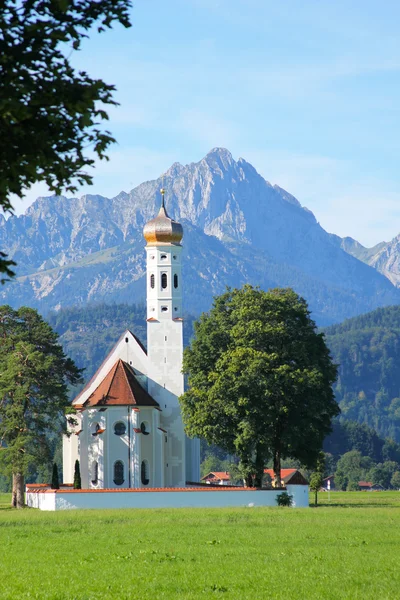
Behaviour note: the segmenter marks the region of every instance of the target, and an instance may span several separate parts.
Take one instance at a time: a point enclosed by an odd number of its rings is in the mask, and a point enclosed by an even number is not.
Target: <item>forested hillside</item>
[[[380,436],[391,438],[400,443],[400,305],[378,309],[370,313],[347,320],[342,324],[329,327],[325,330],[326,338],[334,359],[339,365],[339,376],[335,389],[336,396],[341,408],[343,418],[365,424],[373,428]]]

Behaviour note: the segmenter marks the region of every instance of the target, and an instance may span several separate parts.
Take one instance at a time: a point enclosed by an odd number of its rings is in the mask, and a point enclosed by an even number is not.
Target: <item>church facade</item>
[[[183,332],[181,254],[182,226],[167,215],[164,202],[164,190],[161,190],[162,202],[158,215],[144,226],[146,243],[147,329],[147,350],[130,330],[125,331],[98,370],[83,390],[72,402],[77,412],[74,426],[69,425],[69,434],[63,438],[63,463],[64,483],[73,483],[75,461],[79,459],[82,485],[84,489],[155,488],[184,487],[187,481],[198,482],[200,478],[200,445],[198,439],[190,439],[185,435],[178,398],[184,391],[184,378],[182,374]]]

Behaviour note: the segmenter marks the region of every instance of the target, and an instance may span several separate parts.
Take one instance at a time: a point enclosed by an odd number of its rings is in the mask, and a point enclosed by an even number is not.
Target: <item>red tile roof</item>
[[[372,482],[360,481],[358,483],[359,486],[366,487],[372,487],[373,485],[373,483]]]
[[[281,480],[285,481],[286,479],[290,478],[293,474],[297,472],[297,469],[281,469]],[[269,474],[272,480],[274,480],[275,476],[274,470],[272,469],[264,469],[264,474]]]
[[[262,493],[267,490],[255,488],[251,488],[228,486],[214,486],[204,485],[200,487],[168,488],[126,488],[92,489],[77,489],[60,487],[59,489],[53,489],[49,486],[40,488],[34,484],[30,484],[26,492],[33,493],[59,493],[64,494],[87,493],[92,493],[96,494],[101,493],[146,493],[151,492],[155,493],[166,492],[200,492],[216,492],[220,491],[227,492],[235,491],[258,492]]]
[[[205,476],[201,478],[201,480],[212,479],[216,479],[228,481],[230,480],[230,476],[228,472],[224,471],[226,472],[211,472]]]
[[[139,339],[138,337],[133,334],[130,330],[126,330],[120,337],[118,341],[110,352],[103,361],[93,376],[86,384],[79,394],[76,397],[73,402],[74,406],[79,409],[83,405],[76,401],[80,400],[79,399],[90,386],[93,380],[94,381],[111,355],[122,339],[126,337],[126,333],[129,333],[136,341],[143,352],[143,353],[147,355],[147,351],[145,347]]]
[[[137,380],[133,369],[123,360],[119,359],[114,365],[98,386],[82,405],[73,405],[82,407],[101,406],[126,405],[160,407],[157,403],[140,384]]]

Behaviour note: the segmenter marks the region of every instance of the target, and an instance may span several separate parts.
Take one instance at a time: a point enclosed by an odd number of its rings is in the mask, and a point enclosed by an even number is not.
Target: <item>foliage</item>
[[[98,22],[97,32],[110,28],[115,20],[128,28],[130,0],[79,0],[71,2],[66,0],[3,0],[0,12],[0,172],[0,204],[4,211],[12,212],[11,195],[22,196],[25,190],[38,181],[45,181],[50,190],[60,194],[62,188],[72,192],[77,189],[77,184],[91,183],[93,177],[84,169],[93,165],[95,160],[84,152],[89,145],[100,159],[106,158],[106,149],[114,140],[108,131],[102,131],[99,124],[108,117],[103,107],[117,104],[113,99],[114,86],[90,77],[85,71],[77,71],[71,64],[70,57],[73,51],[78,51],[89,30]],[[10,264],[3,254],[0,258],[0,271],[11,276]]]
[[[51,488],[54,489],[59,489],[60,486],[59,481],[58,468],[56,463],[53,463],[52,475],[51,484]]]
[[[200,470],[201,478],[211,472],[222,472],[229,471],[230,464],[231,464],[229,460],[221,460],[217,457],[212,454],[208,454],[205,459],[201,462],[200,466]]]
[[[391,480],[391,487],[394,489],[400,490],[400,471],[398,470],[396,470],[393,474]]]
[[[277,495],[276,501],[278,506],[284,507],[288,507],[292,506],[293,502],[293,496],[292,496],[285,491]]]
[[[372,468],[372,460],[368,457],[363,457],[360,452],[356,450],[351,451],[346,453],[338,460],[335,476],[335,487],[338,489],[352,491],[359,489],[359,485],[358,484],[360,480],[365,480],[367,473]]]
[[[81,480],[80,467],[80,463],[78,459],[75,461],[74,470],[74,475],[73,488],[76,489],[81,489]]]
[[[255,474],[255,486],[261,486],[264,466],[269,457],[273,457],[275,472],[280,483],[280,457],[295,457],[305,464],[312,464],[319,452],[324,438],[329,431],[331,419],[339,412],[331,387],[336,375],[336,368],[332,363],[322,335],[316,333],[314,323],[310,318],[306,302],[291,290],[276,289],[268,292],[246,285],[241,289],[230,290],[215,299],[211,311],[202,315],[194,325],[195,335],[190,347],[184,350],[183,370],[188,376],[189,390],[180,398],[187,435],[202,437],[240,459],[240,467],[247,485],[252,485]]]
[[[373,429],[383,438],[389,438],[400,444],[400,371],[398,367],[400,360],[400,306],[381,308],[367,314],[347,320],[342,324],[329,327],[325,330],[326,340],[335,361],[339,365],[339,376],[334,389],[344,419],[362,423]]]
[[[68,383],[75,384],[80,381],[80,373],[71,359],[67,358],[58,342],[58,336],[34,309],[23,307],[15,311],[8,306],[1,306],[0,311],[0,442],[3,446],[0,456],[5,472],[12,472],[13,477],[24,477],[28,472],[31,464],[45,464],[51,457],[51,434],[60,431],[64,423],[62,416],[65,410],[70,409],[68,399]],[[19,485],[24,486],[21,479]]]
[[[314,505],[317,506],[318,502],[318,493],[323,485],[324,476],[325,472],[325,456],[323,452],[321,452],[316,462],[315,469],[312,474],[310,480],[309,486],[311,491],[314,492]]]

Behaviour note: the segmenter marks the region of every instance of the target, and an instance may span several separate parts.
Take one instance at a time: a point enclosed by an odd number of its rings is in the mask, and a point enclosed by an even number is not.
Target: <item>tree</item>
[[[386,461],[386,462],[375,465],[370,469],[367,475],[367,479],[374,484],[379,484],[385,489],[389,489],[391,486],[391,481],[393,474],[397,471],[399,464],[393,461]]]
[[[399,472],[398,470],[394,472],[391,479],[391,486],[393,489],[400,490],[400,470]]]
[[[0,11],[0,205],[5,212],[13,212],[11,195],[23,196],[25,190],[38,181],[45,181],[50,190],[58,194],[62,188],[74,193],[78,184],[91,183],[92,178],[85,169],[94,164],[94,158],[84,152],[89,146],[100,159],[106,158],[105,151],[114,140],[108,131],[102,131],[99,124],[108,118],[103,106],[118,104],[113,100],[114,86],[90,77],[86,72],[74,70],[69,59],[73,51],[78,51],[88,31],[97,23],[97,31],[102,32],[116,21],[126,27],[130,26],[129,16],[130,0],[3,0]],[[0,253],[0,272],[12,277],[12,261],[7,260],[5,253]]]
[[[58,468],[56,463],[53,463],[52,477],[51,486],[52,489],[59,489],[59,481]]]
[[[360,480],[366,477],[367,472],[371,469],[373,462],[369,457],[363,457],[360,452],[355,449],[344,454],[339,460],[337,464],[337,469],[335,475],[335,486],[339,489],[351,491],[359,488],[358,484]]]
[[[325,472],[325,455],[321,451],[316,462],[315,469],[311,475],[310,484],[310,490],[315,493],[314,500],[314,505],[317,506],[318,502],[318,492],[323,485],[324,476]]]
[[[24,479],[31,464],[48,464],[52,454],[51,434],[62,430],[65,425],[64,413],[71,410],[68,399],[68,384],[77,384],[81,379],[81,373],[71,359],[67,358],[58,342],[58,336],[35,310],[25,307],[15,310],[8,306],[1,306],[0,311],[0,447],[1,445],[0,459],[6,471],[12,473],[12,504],[20,509],[24,504]]]
[[[331,419],[339,412],[331,387],[336,377],[336,367],[332,362],[322,334],[318,334],[309,313],[306,302],[291,289],[277,289],[266,292],[246,284],[242,289],[230,290],[216,298],[209,313],[204,313],[194,325],[194,336],[190,346],[184,350],[183,370],[188,376],[189,389],[180,399],[187,435],[202,437],[240,459],[239,465],[246,485],[261,487],[264,465],[272,456],[277,486],[281,485],[281,459],[285,457],[299,459],[303,465],[312,465],[321,449],[323,440],[330,430]]]
[[[73,488],[76,489],[81,489],[81,484],[80,465],[78,458],[75,462],[74,471],[74,475]]]

